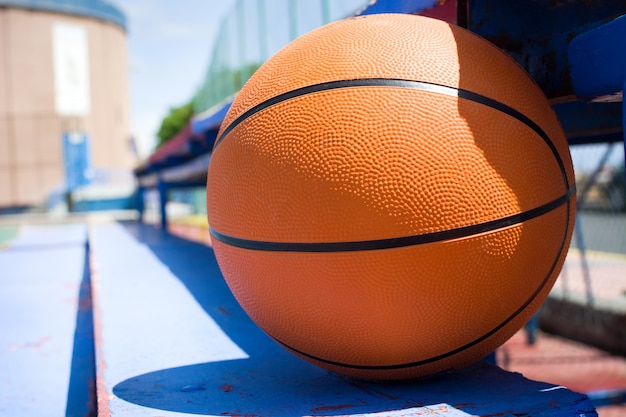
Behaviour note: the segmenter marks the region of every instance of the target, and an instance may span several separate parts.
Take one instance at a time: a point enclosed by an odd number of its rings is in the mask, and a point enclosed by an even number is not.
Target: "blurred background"
[[[205,182],[211,147],[222,119],[238,91],[261,64],[291,40],[319,26],[364,11],[371,14],[389,9],[366,0],[123,0],[0,0],[0,248],[9,246],[25,223],[67,221],[95,213],[145,221],[183,237],[210,244],[206,220]],[[578,213],[573,241],[563,272],[545,305],[528,327],[497,352],[498,363],[506,369],[519,371],[531,378],[558,383],[589,394],[602,406],[601,415],[626,415],[626,367],[626,184],[623,133],[609,122],[595,140],[576,140],[583,129],[569,131],[575,111],[566,110],[563,122],[570,141],[578,192]],[[395,10],[420,13],[454,23],[465,23],[493,2],[477,0],[474,14],[460,14],[465,1],[410,0],[389,2]],[[557,15],[583,14],[582,3],[572,0],[563,2],[533,1],[533,7],[548,7]],[[621,122],[621,96],[600,99],[601,113]],[[605,1],[600,21],[626,13],[620,1]],[[547,91],[558,112],[567,93]],[[519,50],[506,44],[498,45],[523,64]]]

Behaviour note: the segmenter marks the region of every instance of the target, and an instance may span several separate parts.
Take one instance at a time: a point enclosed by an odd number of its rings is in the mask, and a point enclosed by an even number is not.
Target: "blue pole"
[[[138,212],[139,222],[143,223],[144,219],[144,215],[145,207],[144,198],[145,190],[142,186],[138,186],[136,193],[136,208]]]
[[[162,230],[167,231],[167,226],[168,226],[166,209],[167,201],[167,193],[168,189],[167,185],[162,178],[159,178],[157,187],[159,192],[159,197],[161,221],[161,226]]]

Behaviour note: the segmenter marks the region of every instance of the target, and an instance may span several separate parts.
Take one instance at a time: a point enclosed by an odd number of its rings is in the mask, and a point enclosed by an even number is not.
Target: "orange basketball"
[[[488,42],[466,30],[440,21],[411,15],[374,15],[343,20],[321,27],[290,43],[261,67],[238,94],[220,129],[210,162],[207,186],[208,217],[215,253],[227,283],[246,312],[269,336],[299,357],[332,371],[366,379],[409,379],[464,367],[490,353],[521,328],[545,299],[562,267],[571,236],[575,212],[574,176],[568,146],[557,119],[543,93],[516,63]]]

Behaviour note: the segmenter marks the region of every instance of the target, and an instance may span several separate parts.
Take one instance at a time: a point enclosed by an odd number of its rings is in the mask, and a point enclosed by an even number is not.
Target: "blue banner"
[[[65,175],[66,191],[71,192],[79,187],[89,184],[90,176],[89,137],[85,132],[65,132],[62,137]]]

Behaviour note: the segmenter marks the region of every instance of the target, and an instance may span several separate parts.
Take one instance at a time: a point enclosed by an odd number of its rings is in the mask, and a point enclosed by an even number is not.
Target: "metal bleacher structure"
[[[0,416],[177,416],[200,415],[225,416],[306,416],[411,417],[429,415],[452,417],[482,416],[597,417],[596,407],[625,400],[625,393],[579,393],[558,384],[536,381],[494,365],[493,360],[481,361],[465,369],[419,381],[392,383],[357,380],[324,371],[288,353],[254,325],[231,295],[209,247],[168,233],[168,199],[180,190],[204,190],[213,142],[235,94],[255,68],[280,46],[311,28],[303,22],[317,19],[317,25],[349,15],[393,12],[423,14],[464,26],[490,40],[514,57],[535,79],[552,102],[572,146],[597,143],[621,145],[624,140],[622,94],[626,84],[626,3],[622,0],[585,1],[581,0],[407,0],[351,1],[239,0],[220,30],[204,84],[195,97],[196,114],[191,123],[136,169],[141,217],[147,217],[151,196],[156,196],[157,226],[140,222],[75,218],[53,225],[24,225],[6,239],[0,226],[0,315],[4,327],[0,335]],[[262,37],[273,18],[287,23],[282,38]],[[546,307],[566,312],[569,321],[575,322],[576,309],[554,303]],[[624,342],[624,328],[613,323],[613,333]],[[579,206],[589,187],[579,185]]]

